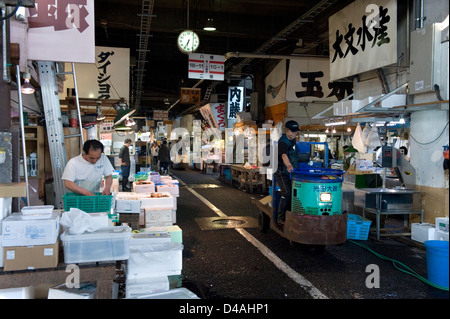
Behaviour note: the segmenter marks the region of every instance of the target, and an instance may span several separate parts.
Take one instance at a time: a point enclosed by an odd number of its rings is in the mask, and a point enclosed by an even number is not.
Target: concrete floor
[[[243,232],[237,229],[201,230],[195,219],[205,217],[216,217],[218,212],[227,216],[246,216],[257,217],[258,209],[251,202],[251,198],[261,199],[266,195],[250,194],[219,181],[217,174],[201,174],[198,170],[187,169],[185,170],[172,170],[171,174],[182,182],[178,202],[177,223],[183,232],[183,286],[189,289],[203,299],[253,299],[292,300],[299,299],[310,300],[322,297],[334,300],[347,299],[448,299],[448,292],[434,288],[420,280],[396,269],[391,261],[382,259],[371,252],[349,241],[339,246],[327,246],[321,254],[315,254],[306,246],[298,244],[291,245],[288,241],[270,229],[266,234],[255,228],[245,228]],[[378,241],[371,238],[366,241],[359,241],[377,253],[396,260],[410,267],[421,276],[427,277],[426,250],[419,245],[413,245],[388,237],[384,237]],[[370,271],[374,266],[379,271],[379,275],[373,282],[380,283],[378,288],[368,288],[366,282],[376,272]],[[392,219],[393,224],[398,223],[397,219]]]

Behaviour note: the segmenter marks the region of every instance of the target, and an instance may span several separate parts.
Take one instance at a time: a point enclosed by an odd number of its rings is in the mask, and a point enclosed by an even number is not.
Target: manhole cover
[[[212,230],[232,228],[258,228],[258,222],[256,218],[245,216],[233,216],[231,217],[217,217],[199,218],[195,218],[196,223],[197,223],[201,230]]]
[[[245,220],[233,219],[216,219],[218,220],[213,220],[213,223],[229,227],[236,227],[245,224],[246,222]]]

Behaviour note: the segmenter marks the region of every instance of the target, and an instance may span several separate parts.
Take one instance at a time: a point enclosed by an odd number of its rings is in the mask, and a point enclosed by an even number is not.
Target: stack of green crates
[[[64,210],[69,212],[70,208],[77,208],[83,211],[88,213],[95,212],[110,212],[112,203],[112,195],[101,195],[101,193],[94,193],[94,196],[85,196],[80,194],[74,193],[66,193],[63,197],[64,203]]]

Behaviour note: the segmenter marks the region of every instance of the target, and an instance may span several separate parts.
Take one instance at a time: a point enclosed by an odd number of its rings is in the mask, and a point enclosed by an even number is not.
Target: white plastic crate
[[[412,223],[411,226],[411,239],[419,242],[423,243],[428,240],[434,240],[435,238],[435,234],[436,230],[434,225],[433,224],[425,223]]]
[[[404,106],[406,103],[406,94],[394,94],[390,96],[379,102],[374,105],[376,107],[391,108],[397,106]]]
[[[354,113],[360,109],[363,105],[360,103],[363,101],[359,100],[347,100],[342,102],[342,113],[345,114]]]
[[[143,296],[138,297],[138,299],[200,299],[197,295],[187,289],[182,287],[183,288],[178,288],[167,290],[169,291],[160,292]]]
[[[337,102],[333,104],[333,115],[343,115],[343,102]]]
[[[117,213],[136,213],[138,214],[140,212],[141,204],[140,200],[136,199],[135,200],[131,199],[116,199],[116,207],[115,209]]]
[[[64,253],[64,262],[67,264],[76,263],[95,262],[106,261],[127,260],[129,256],[130,241],[131,235],[131,228],[127,226],[117,226],[100,229],[94,232],[72,235],[66,231],[60,236],[63,243]]]
[[[168,276],[157,276],[153,277],[136,279],[126,279],[126,299],[138,298],[141,296],[167,291],[171,288],[170,287]]]
[[[435,234],[435,238],[433,239],[438,240],[449,241],[449,232],[445,232],[436,230]]]

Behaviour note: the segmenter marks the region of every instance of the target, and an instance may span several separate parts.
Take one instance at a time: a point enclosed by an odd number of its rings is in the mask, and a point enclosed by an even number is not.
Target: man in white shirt
[[[113,167],[107,157],[103,153],[104,148],[102,143],[97,140],[87,140],[83,146],[83,153],[69,160],[64,170],[62,177],[66,188],[72,192],[88,196],[93,196],[95,192],[99,191],[101,185],[102,177],[105,176],[105,186],[102,195],[110,195],[112,180]]]

